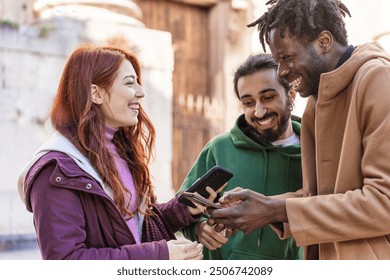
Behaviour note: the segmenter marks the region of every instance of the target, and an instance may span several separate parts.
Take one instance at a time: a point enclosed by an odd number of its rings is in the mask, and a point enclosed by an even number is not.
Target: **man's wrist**
[[[273,204],[274,211],[274,215],[275,221],[274,219],[273,223],[278,222],[283,222],[281,223],[288,222],[288,219],[286,205],[286,200],[284,199],[274,199]]]

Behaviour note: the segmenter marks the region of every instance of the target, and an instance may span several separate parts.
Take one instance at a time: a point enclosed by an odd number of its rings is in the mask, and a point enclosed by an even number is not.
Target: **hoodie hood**
[[[101,185],[108,195],[112,198],[112,190],[105,185],[95,169],[92,166],[89,160],[64,136],[58,132],[55,132],[37,151],[30,162],[26,165],[20,174],[18,178],[17,186],[20,198],[22,199],[23,203],[26,203],[26,196],[25,192],[28,186],[31,182],[32,178],[31,176],[27,176],[30,170],[34,165],[42,156],[51,151],[56,151],[61,152],[67,155],[72,158],[79,167],[84,171],[90,175]]]
[[[390,61],[389,55],[385,53],[383,49],[379,43],[375,42],[373,43],[369,43],[358,46],[356,48],[349,59],[338,68],[330,72],[322,74],[320,80],[319,88],[319,92],[321,93],[318,97],[318,103],[328,101],[334,98],[339,94],[342,93],[345,88],[350,85],[352,81],[355,77],[357,72],[362,69],[362,65],[369,61],[373,59],[384,59]]]

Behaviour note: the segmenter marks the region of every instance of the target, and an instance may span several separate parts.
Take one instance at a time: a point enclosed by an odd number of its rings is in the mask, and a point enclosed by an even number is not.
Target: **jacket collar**
[[[88,159],[64,136],[58,132],[55,132],[37,151],[30,162],[26,165],[18,177],[18,181],[17,185],[19,194],[23,202],[25,202],[25,188],[30,183],[26,181],[27,174],[31,168],[42,156],[51,151],[56,151],[61,152],[71,157],[78,166],[96,180],[102,187],[111,198],[113,198],[113,195],[111,189],[105,185],[95,169],[93,167]]]
[[[386,54],[380,44],[376,42],[372,43],[369,43],[356,47],[350,58],[341,65],[341,66],[330,72],[324,73],[321,75],[320,80],[318,96],[318,104],[329,101],[335,98],[339,94],[351,83],[355,76],[357,71],[360,69],[363,64],[372,59],[381,58],[385,59],[390,61],[390,57]]]
[[[33,176],[28,176],[29,172],[40,158],[49,152],[56,151],[65,154],[75,162],[79,168],[88,174],[98,182],[108,196],[113,199],[112,189],[104,184],[103,181],[97,172],[93,167],[88,158],[83,155],[70,141],[70,140],[58,132],[55,132],[38,150],[32,160],[28,163],[19,176],[18,181],[18,191],[22,200],[26,205],[26,191],[30,184]],[[144,218],[144,214],[142,214],[145,210],[147,206],[147,195],[149,191],[147,190],[143,198],[140,206],[141,212],[136,213],[138,221],[140,236],[142,235],[142,227]]]

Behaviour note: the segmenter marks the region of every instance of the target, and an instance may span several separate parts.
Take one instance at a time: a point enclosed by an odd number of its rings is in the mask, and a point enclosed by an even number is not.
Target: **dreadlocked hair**
[[[345,23],[343,19],[347,14],[352,17],[347,7],[340,0],[270,0],[265,5],[271,5],[265,13],[257,20],[247,25],[249,27],[258,26],[259,36],[260,42],[265,53],[266,51],[266,43],[269,43],[269,33],[272,28],[277,28],[281,36],[283,39],[286,29],[294,36],[301,38],[309,42],[315,39],[320,32],[327,30],[335,37],[336,41],[343,45],[347,45],[347,32],[345,28]]]

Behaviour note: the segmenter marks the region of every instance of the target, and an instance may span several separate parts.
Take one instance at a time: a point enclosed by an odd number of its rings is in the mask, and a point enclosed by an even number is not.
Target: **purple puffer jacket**
[[[166,203],[154,205],[154,210],[158,215],[144,219],[142,239],[144,243],[136,244],[131,232],[122,216],[113,201],[101,187],[97,181],[77,166],[73,159],[62,153],[53,151],[46,154],[39,159],[28,172],[24,186],[27,210],[33,213],[33,218],[39,245],[43,259],[86,259],[90,260],[125,259],[149,260],[154,259],[169,259],[168,250],[166,240],[174,239],[174,232],[197,221],[197,217],[192,217],[186,206],[181,205],[175,198]]]

